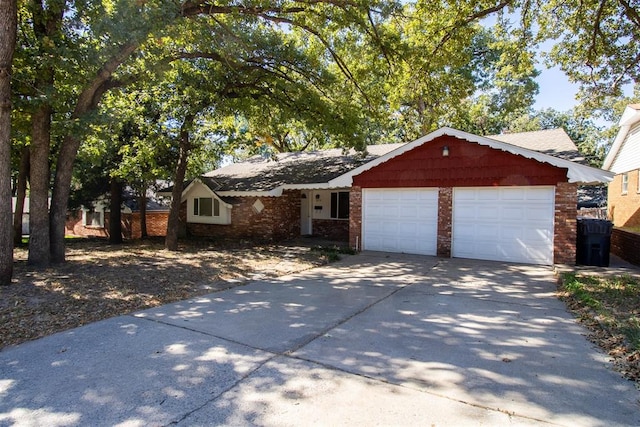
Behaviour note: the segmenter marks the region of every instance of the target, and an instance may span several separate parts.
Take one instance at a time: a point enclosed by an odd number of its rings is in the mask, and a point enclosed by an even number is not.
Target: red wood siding
[[[352,185],[364,188],[436,187],[491,186],[510,186],[555,185],[559,182],[566,182],[567,170],[488,147],[449,136],[442,136],[379,165],[354,177]],[[443,146],[449,146],[449,157],[442,157]]]

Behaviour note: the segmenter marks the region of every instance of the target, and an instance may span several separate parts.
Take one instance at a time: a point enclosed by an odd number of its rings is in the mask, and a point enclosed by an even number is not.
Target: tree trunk
[[[53,111],[49,97],[45,95],[35,106],[31,116],[32,124],[32,139],[30,149],[30,167],[29,246],[28,263],[37,266],[48,266],[50,261],[49,197],[50,189],[50,166],[49,162],[51,143],[51,127]],[[32,23],[38,49],[39,61],[35,73],[34,89],[36,94],[50,94],[54,92],[55,75],[53,67],[49,59],[54,55],[56,41],[59,40],[64,10],[64,2],[45,2],[41,0],[34,0],[29,3],[33,10],[33,19]]]
[[[139,208],[140,219],[141,239],[144,239],[148,237],[147,227],[146,214],[147,214],[146,207],[147,202],[146,191],[142,190],[138,198],[138,202]]]
[[[66,215],[72,177],[73,167],[81,141],[78,137],[68,134],[64,138],[59,152],[53,189],[50,217],[51,231],[50,251],[52,261],[58,263],[65,261],[65,244],[64,239]],[[88,113],[96,109],[103,94],[112,87],[109,83],[113,73],[138,47],[137,42],[129,42],[122,46],[116,55],[104,64],[94,79],[80,94],[71,118],[73,120],[82,118]]]
[[[67,207],[71,186],[72,169],[80,142],[77,138],[67,135],[61,148],[58,159],[51,202],[51,207],[49,216],[50,224],[50,234],[51,238],[49,247],[51,259],[54,263],[60,263],[65,261],[65,242],[64,242]],[[69,143],[67,140],[73,140]]]
[[[123,240],[122,235],[122,222],[121,224],[122,217],[121,213],[122,197],[122,183],[113,177],[110,184],[110,202],[109,225],[109,243],[114,244],[122,244]]]
[[[15,49],[17,21],[16,0],[0,0],[0,285],[10,285],[13,272],[12,212],[11,210],[11,72],[14,49]]]
[[[48,104],[43,104],[32,114],[32,139],[30,149],[30,195],[29,218],[29,243],[28,264],[45,268],[50,263],[49,250],[49,193],[50,172],[49,163],[51,120],[52,113],[51,108]]]
[[[14,210],[13,227],[13,234],[14,246],[18,246],[22,244],[22,232],[24,208],[24,204],[26,196],[27,179],[29,174],[29,146],[24,146],[21,151],[21,156],[19,170],[16,187],[16,205]]]
[[[191,148],[190,137],[190,130],[194,120],[195,116],[192,114],[186,116],[180,131],[180,135],[179,154],[170,208],[167,225],[167,229],[165,243],[165,248],[170,251],[178,251],[178,229],[180,225],[179,215],[181,202],[181,197],[183,189],[183,183],[185,178],[188,160],[188,156]]]

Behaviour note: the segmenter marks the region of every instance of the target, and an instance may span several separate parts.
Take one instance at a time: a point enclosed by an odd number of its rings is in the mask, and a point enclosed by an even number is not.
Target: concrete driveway
[[[554,296],[555,279],[550,268],[475,261],[365,252],[328,266],[274,280],[260,281],[215,294],[93,324],[5,350],[0,353],[0,425],[272,425],[544,425],[591,426],[640,425],[640,392],[611,369],[606,357],[584,338],[586,333]]]

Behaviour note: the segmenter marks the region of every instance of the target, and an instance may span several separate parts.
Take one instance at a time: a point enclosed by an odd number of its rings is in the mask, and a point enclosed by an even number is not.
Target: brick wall
[[[82,210],[78,210],[68,213],[65,225],[65,234],[68,235],[88,237],[108,237],[107,229],[102,227],[87,227],[82,224]],[[108,218],[105,218],[104,224],[108,224]]]
[[[633,227],[640,226],[640,190],[638,187],[638,170],[633,170],[628,173],[628,189],[626,194],[622,194],[622,175],[615,175],[613,181],[609,184],[608,191],[608,208],[609,216],[616,227]]]
[[[318,236],[327,239],[346,242],[349,241],[350,221],[348,220],[338,220],[316,219],[312,219],[312,228],[313,236]]]
[[[146,217],[147,234],[151,237],[154,236],[166,236],[167,223],[168,219],[168,212],[157,212],[153,211],[151,212],[147,212]],[[129,222],[130,238],[137,239],[141,237],[140,218],[140,212],[134,212],[130,214],[122,215],[127,217],[127,221]]]
[[[612,253],[627,261],[636,265],[640,265],[640,233],[614,228],[611,237],[611,253]]]
[[[349,230],[349,246],[357,250],[361,250],[362,246],[362,191],[361,187],[356,186],[352,186],[350,192]]]
[[[196,236],[245,239],[271,241],[292,238],[300,235],[300,200],[301,194],[299,190],[285,190],[281,197],[240,197],[224,199],[233,206],[231,213],[231,224],[227,225],[191,223],[186,224],[188,234]],[[259,199],[265,208],[259,213],[254,209],[253,204]],[[186,202],[181,207],[181,218],[183,222],[186,217]]]
[[[442,257],[451,258],[452,222],[452,201],[453,189],[450,187],[439,188],[438,203],[438,225],[437,248],[437,256]]]
[[[107,211],[105,214],[104,223],[104,227],[88,227],[82,225],[82,211],[69,213],[65,226],[65,234],[86,237],[109,237],[109,215]],[[138,239],[141,237],[140,220],[140,212],[122,213],[121,221],[123,238],[128,239]],[[168,212],[147,212],[147,231],[149,236],[165,236],[168,216]]]
[[[577,195],[577,184],[567,183],[558,183],[556,188],[555,201],[555,211],[554,226],[555,230],[554,243],[554,263],[559,264],[564,264],[575,265],[576,261],[576,248],[577,226],[576,217]]]

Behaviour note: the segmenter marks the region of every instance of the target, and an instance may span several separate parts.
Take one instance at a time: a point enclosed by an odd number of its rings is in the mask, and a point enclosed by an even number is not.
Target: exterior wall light
[[[448,146],[444,146],[442,152],[442,156],[444,157],[448,157],[449,155],[449,148]]]

